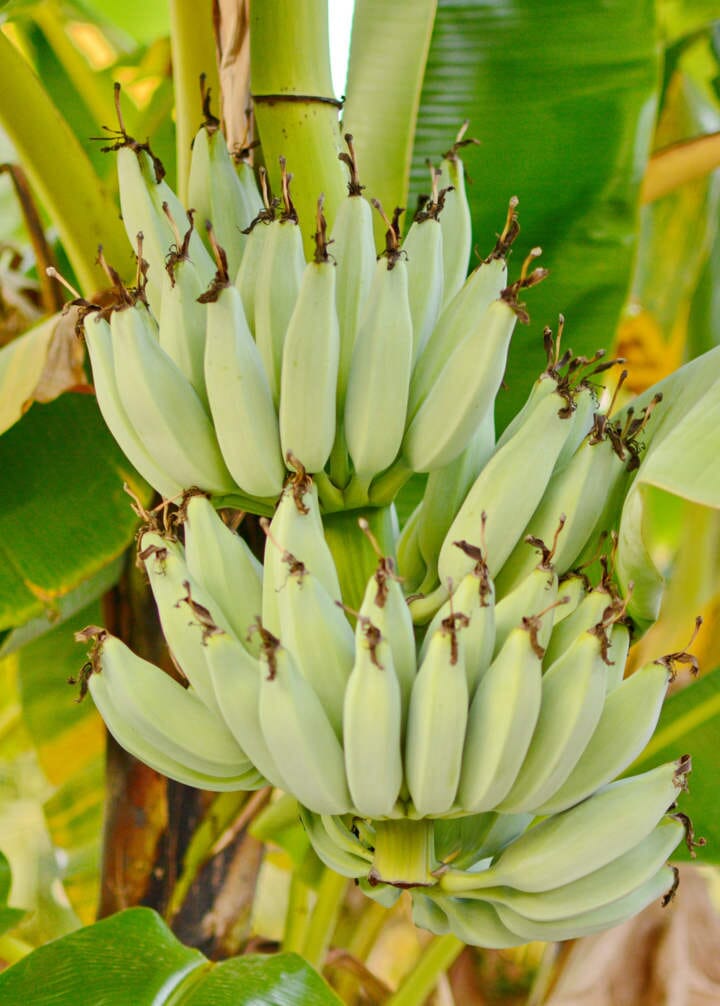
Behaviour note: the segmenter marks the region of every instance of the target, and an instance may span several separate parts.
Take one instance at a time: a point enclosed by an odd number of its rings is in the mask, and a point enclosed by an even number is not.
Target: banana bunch
[[[459,484],[462,491],[484,457],[473,446],[479,423],[489,428],[515,322],[528,320],[517,295],[543,278],[546,270],[529,268],[539,249],[533,249],[516,281],[508,281],[506,258],[518,230],[515,198],[493,252],[464,280],[470,251],[470,221],[459,150],[467,141],[460,138],[431,176],[431,187],[403,240],[398,209],[389,220],[378,202],[364,198],[351,135],[341,158],[349,169],[348,195],[329,230],[319,198],[316,221],[299,221],[291,195],[291,176],[283,159],[281,193],[273,198],[262,170],[259,185],[242,152],[233,159],[203,91],[204,121],[193,143],[187,210],[164,180],[164,169],[147,144],[137,142],[125,132],[117,91],[118,128],[108,148],[116,151],[123,221],[139,261],[136,285],[127,289],[106,266],[116,303],[89,319],[84,329],[99,406],[112,433],[140,474],[163,496],[174,498],[191,485],[250,512],[269,516],[295,461],[316,478],[324,512],[387,504],[413,472],[442,474],[470,449],[473,460]],[[386,247],[377,257],[373,234],[373,205],[386,223]],[[303,239],[313,228],[314,256],[306,262]]]
[[[91,648],[82,678],[113,735],[128,751],[174,780],[216,791],[275,786],[295,796],[312,845],[322,861],[386,905],[408,888],[418,925],[489,947],[575,937],[617,924],[676,886],[667,860],[684,836],[695,845],[687,817],[672,812],[690,769],[689,757],[620,781],[653,734],[670,679],[690,655],[673,653],[623,677],[633,626],[615,571],[616,528],[662,396],[613,416],[615,396],[603,395],[599,377],[617,362],[575,356],[545,329],[547,364],[517,416],[496,440],[493,409],[515,323],[528,321],[520,293],[545,278],[534,247],[511,282],[506,259],[519,230],[514,198],[493,252],[465,278],[471,240],[458,137],[403,239],[397,209],[386,222],[385,249],[375,257],[371,202],[363,197],[352,139],[347,136],[348,197],[329,227],[319,198],[310,262],[291,195],[291,177],[283,161],[280,197],[270,195],[266,175],[233,163],[205,95],[205,121],[194,143],[188,211],[167,186],[151,150],[119,129],[116,138],[123,216],[139,262],[132,288],[102,259],[114,296],[107,308],[79,301],[99,406],[120,447],[165,501],[144,517],[137,543],[176,676],[145,662],[105,630],[92,626],[79,635]],[[267,537],[262,565],[218,513],[224,507],[259,514]],[[400,532],[391,501],[412,473],[428,473],[424,497]]]
[[[559,572],[555,562],[568,518],[560,518],[550,545],[532,536],[525,548],[539,554],[532,570],[502,594],[490,558],[507,499],[482,515],[480,541],[455,543],[462,572],[425,629],[417,630],[392,558],[382,553],[365,520],[361,527],[378,556],[357,611],[345,606],[337,567],[324,533],[317,484],[301,467],[286,484],[272,520],[264,522],[267,542],[262,566],[221,518],[210,499],[197,491],[186,494],[170,525],[165,508],[146,514],[137,553],[147,575],[178,681],[146,662],[105,631],[92,626],[80,636],[93,642],[84,682],[118,743],[159,771],[188,784],[216,790],[274,785],[296,796],[314,850],[328,866],[361,882],[370,896],[390,901],[402,887],[412,890],[418,923],[494,947],[535,939],[564,939],[618,923],[673,886],[673,873],[663,864],[684,835],[683,816],[668,817],[690,769],[689,759],[616,782],[651,738],[675,664],[693,659],[684,654],[663,658],[622,679],[629,638],[625,606],[614,585],[607,556],[596,584],[585,573]],[[568,408],[569,385],[544,397],[543,422]],[[598,413],[592,427],[556,477],[563,477],[601,433]],[[573,437],[571,417],[558,420]]]

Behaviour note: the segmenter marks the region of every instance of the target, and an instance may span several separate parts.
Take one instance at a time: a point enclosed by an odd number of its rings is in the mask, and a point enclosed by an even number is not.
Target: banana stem
[[[170,0],[171,28],[171,41],[176,121],[177,192],[182,202],[187,204],[187,191],[189,176],[192,139],[202,117],[199,76],[204,73],[215,100],[215,106],[219,109],[219,83],[213,27],[212,0],[198,0],[191,4],[183,0]]]
[[[344,511],[323,515],[323,523],[327,542],[333,555],[339,578],[343,600],[350,608],[357,610],[361,605],[367,583],[377,569],[378,557],[369,539],[358,526],[358,519],[363,516],[367,521],[371,532],[385,556],[394,556],[394,539],[391,507],[375,508],[370,507],[365,510]]]
[[[395,820],[379,820],[375,822],[375,850],[372,869],[372,873],[378,880],[400,885],[425,885],[435,883],[431,872],[435,864],[434,851],[434,826],[432,821],[427,819],[410,820],[405,818]]]
[[[426,947],[418,962],[394,995],[387,1000],[386,1006],[422,1006],[441,974],[449,968],[464,948],[465,944],[452,934],[434,938]]]
[[[310,917],[310,889],[299,877],[297,871],[293,871],[291,877],[283,943],[283,951],[288,953],[294,952],[302,955]]]
[[[313,910],[307,930],[302,954],[311,966],[317,969],[321,968],[334,931],[338,916],[348,885],[348,879],[326,868],[319,887],[317,901]]]
[[[312,253],[316,203],[320,193],[324,193],[324,213],[330,229],[346,190],[344,170],[338,158],[340,135],[338,123],[339,104],[333,93],[330,67],[327,0],[252,0],[250,38],[252,95],[255,115],[266,164],[274,191],[280,190],[279,157],[293,155],[287,169],[294,175],[293,196],[302,230],[306,255]]]

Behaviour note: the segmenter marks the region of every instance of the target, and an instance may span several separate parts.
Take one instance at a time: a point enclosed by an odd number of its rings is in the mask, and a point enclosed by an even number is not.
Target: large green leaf
[[[75,1006],[79,1003],[102,1003],[106,1006],[221,1006],[335,1006],[340,1002],[318,975],[296,954],[267,957],[248,955],[213,965],[198,951],[182,946],[156,913],[144,908],[130,909],[40,948],[0,975],[0,998],[5,1006],[22,1006],[30,1001],[36,1006]]]
[[[115,560],[131,541],[136,521],[122,486],[127,481],[136,493],[146,497],[147,490],[115,444],[102,421],[93,396],[67,394],[46,405],[34,405],[24,418],[0,438],[0,468],[3,486],[0,495],[0,631],[23,624],[31,618],[56,611],[59,599]]]
[[[440,0],[418,120],[412,184],[414,192],[427,190],[425,159],[448,149],[460,121],[470,119],[470,133],[482,140],[482,147],[467,150],[474,236],[480,256],[488,253],[503,222],[509,197],[519,196],[522,230],[515,257],[524,257],[534,244],[544,247],[542,263],[551,270],[551,279],[527,296],[532,322],[529,328],[519,327],[513,341],[507,379],[509,389],[498,400],[500,427],[517,409],[543,364],[541,326],[555,323],[559,310],[567,315],[567,344],[579,353],[610,345],[626,292],[637,227],[637,190],[648,154],[658,86],[659,52],[653,32],[653,4],[648,0],[609,0],[602,4],[588,4],[582,0],[559,0],[551,4],[527,0]]]
[[[692,756],[693,768],[689,784],[690,793],[680,796],[679,810],[691,818],[696,834],[707,839],[707,846],[698,852],[698,862],[720,864],[720,817],[717,812],[720,801],[720,781],[717,768],[717,747],[720,728],[720,667],[682,690],[670,696],[666,703],[654,736],[641,757],[632,767],[632,773],[644,771],[688,753]],[[689,853],[683,846],[673,858],[689,859]]]

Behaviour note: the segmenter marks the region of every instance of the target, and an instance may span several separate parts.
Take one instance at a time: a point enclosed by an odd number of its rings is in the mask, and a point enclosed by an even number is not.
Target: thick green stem
[[[90,294],[106,284],[103,275],[96,263],[98,245],[102,244],[107,259],[123,269],[130,259],[125,232],[116,206],[107,193],[79,142],[38,78],[5,34],[0,31],[0,93],[4,94],[0,108],[0,125],[9,137],[28,176],[31,185],[56,226],[66,252],[84,293]],[[47,169],[51,160],[52,170]]]
[[[341,511],[323,516],[326,539],[333,555],[339,578],[343,600],[350,607],[355,610],[359,609],[368,582],[377,569],[378,557],[368,537],[361,529],[358,523],[359,518],[364,517],[383,555],[394,556],[394,541],[392,515],[390,507],[376,508],[369,507],[362,510]]]
[[[194,0],[193,4],[185,0],[170,0],[171,28],[171,39],[176,122],[177,192],[182,202],[186,204],[192,140],[203,117],[199,82],[201,74],[205,74],[207,84],[212,90],[215,102],[216,114],[219,114],[219,80],[217,67],[212,15],[212,0]]]
[[[310,917],[310,889],[299,876],[296,869],[291,877],[288,902],[282,948],[285,953],[293,952],[302,954]]]
[[[330,66],[326,0],[251,0],[251,75],[254,110],[264,157],[273,189],[279,193],[279,156],[288,157],[288,170],[293,176],[292,197],[298,213],[307,255],[312,251],[318,196],[325,194],[324,213],[330,227],[346,190],[344,170],[338,158],[340,138],[337,102],[333,93]]]
[[[407,819],[379,820],[374,822],[375,834],[375,849],[371,875],[375,880],[403,886],[424,885],[433,885],[435,881],[432,871],[435,866],[433,821],[428,819],[411,820]]]
[[[319,887],[317,900],[307,929],[303,951],[304,958],[318,970],[322,965],[334,931],[338,916],[348,885],[348,879],[326,868]]]
[[[418,962],[394,995],[387,1000],[386,1006],[422,1006],[441,974],[449,968],[464,948],[465,944],[454,935],[450,934],[434,939],[428,944]]]

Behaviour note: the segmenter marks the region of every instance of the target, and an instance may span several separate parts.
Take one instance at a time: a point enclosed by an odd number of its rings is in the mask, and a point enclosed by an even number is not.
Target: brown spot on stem
[[[365,187],[360,183],[357,164],[357,158],[352,134],[347,133],[343,136],[349,152],[342,152],[337,156],[348,168],[350,177],[347,185],[349,197],[360,196]]]
[[[670,681],[674,681],[678,673],[678,665],[688,665],[691,675],[695,677],[699,674],[699,663],[697,658],[688,652],[695,640],[703,623],[703,619],[700,615],[696,616],[694,629],[689,640],[684,649],[666,654],[654,661],[655,663],[664,666],[668,671],[670,677]]]

